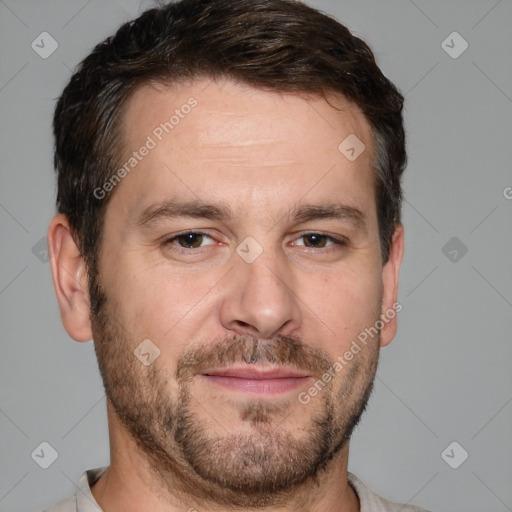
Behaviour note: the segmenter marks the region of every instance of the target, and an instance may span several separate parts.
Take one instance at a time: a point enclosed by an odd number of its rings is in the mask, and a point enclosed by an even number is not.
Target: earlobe
[[[53,283],[59,306],[62,322],[69,336],[78,341],[88,341],[92,339],[92,332],[90,322],[90,302],[89,297],[87,267],[73,236],[73,233],[66,216],[58,213],[51,221],[48,231],[48,245]]]
[[[384,324],[380,334],[380,343],[381,347],[388,345],[393,339],[396,334],[397,328],[397,317],[398,313],[402,308],[398,301],[398,290],[400,269],[403,257],[404,249],[404,229],[402,224],[397,224],[394,231],[390,250],[389,259],[383,267],[382,273],[383,291],[381,319]]]

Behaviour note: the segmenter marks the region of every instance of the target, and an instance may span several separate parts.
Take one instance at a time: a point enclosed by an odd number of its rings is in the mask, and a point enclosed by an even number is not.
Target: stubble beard
[[[208,424],[215,424],[215,418],[206,418],[200,397],[192,393],[193,376],[215,362],[230,363],[248,361],[248,357],[260,362],[280,363],[313,370],[318,378],[333,365],[325,352],[310,347],[295,338],[285,337],[262,341],[247,337],[225,340],[188,352],[178,362],[178,370],[172,375],[157,364],[158,360],[146,368],[132,353],[137,344],[118,324],[105,293],[96,287],[96,304],[101,304],[91,316],[97,358],[107,397],[122,425],[136,442],[163,490],[183,500],[214,503],[227,508],[282,506],[289,502],[297,488],[309,481],[317,483],[330,466],[335,456],[347,442],[365,410],[372,391],[378,360],[379,340],[375,337],[374,345],[365,347],[367,353],[355,358],[342,371],[343,384],[336,390],[329,384],[307,405],[299,405],[296,397],[276,403],[249,401],[238,405],[234,411],[244,428],[237,433],[217,427],[214,434]],[[286,418],[296,407],[305,407],[300,418],[307,418],[302,425],[290,425]],[[178,384],[178,395],[174,400],[170,394],[171,382],[174,378]]]

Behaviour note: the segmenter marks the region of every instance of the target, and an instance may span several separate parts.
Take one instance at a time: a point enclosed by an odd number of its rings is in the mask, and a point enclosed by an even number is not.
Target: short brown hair
[[[57,103],[54,118],[55,153],[54,161],[58,176],[57,209],[67,215],[81,252],[88,264],[89,272],[94,271],[104,215],[110,196],[99,200],[93,191],[109,180],[119,165],[121,140],[120,117],[123,105],[137,87],[149,82],[171,83],[207,76],[213,78],[224,77],[267,90],[318,94],[339,93],[359,106],[372,127],[375,144],[376,201],[382,259],[387,262],[394,228],[400,220],[402,196],[400,180],[406,164],[405,137],[402,116],[403,98],[397,89],[381,72],[369,47],[336,20],[298,1],[292,0],[183,0],[146,11],[138,18],[121,26],[116,34],[97,45],[78,67]]]

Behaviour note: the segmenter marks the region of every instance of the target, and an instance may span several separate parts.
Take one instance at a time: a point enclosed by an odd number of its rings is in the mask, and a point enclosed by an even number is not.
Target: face
[[[326,470],[345,444],[369,399],[380,347],[394,336],[393,326],[386,325],[355,352],[353,343],[366,328],[372,327],[395,300],[395,273],[381,262],[371,160],[373,153],[371,128],[357,107],[341,98],[331,98],[338,110],[321,98],[262,91],[228,81],[199,81],[174,87],[144,86],[131,97],[124,114],[126,174],[116,186],[106,212],[100,252],[97,297],[103,305],[91,319],[96,350],[108,398],[121,422],[139,444],[159,476],[171,473],[184,489],[226,503],[261,505],[276,503],[277,497]],[[359,158],[350,160],[337,148],[348,135],[355,134],[366,146]]]

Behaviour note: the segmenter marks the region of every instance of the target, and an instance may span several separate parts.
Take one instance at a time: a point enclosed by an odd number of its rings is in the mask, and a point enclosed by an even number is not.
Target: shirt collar
[[[77,499],[77,512],[102,512],[102,510],[96,501],[91,491],[91,488],[106,470],[107,470],[108,466],[85,471],[81,476],[78,483],[78,487],[76,495]]]

